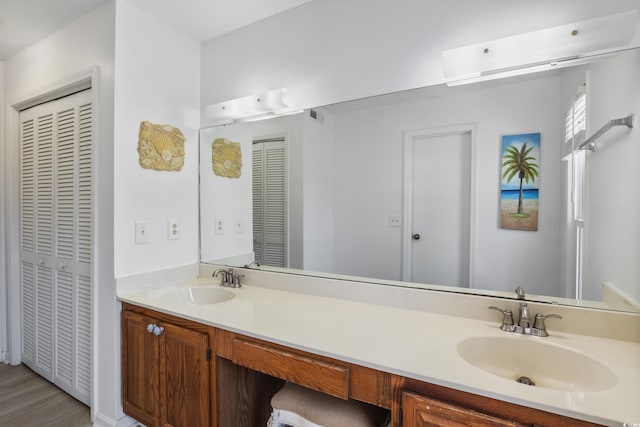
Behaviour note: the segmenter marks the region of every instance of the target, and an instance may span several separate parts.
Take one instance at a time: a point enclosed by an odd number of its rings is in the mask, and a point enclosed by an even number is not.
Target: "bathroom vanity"
[[[354,399],[391,410],[395,425],[408,427],[426,425],[447,425],[444,420],[475,425],[502,426],[537,425],[560,426],[598,425],[437,385],[278,344],[125,303],[122,314],[123,407],[126,413],[150,426],[264,426],[271,410],[269,403],[271,396],[288,381],[343,399]],[[164,329],[158,336],[146,330],[151,323]]]
[[[514,336],[499,330],[499,319],[489,321],[420,311],[413,309],[361,302],[343,294],[341,298],[307,294],[302,286],[297,292],[252,285],[231,290],[221,289],[215,280],[202,278],[131,292],[118,292],[122,305],[122,392],[124,412],[147,425],[232,426],[264,426],[271,410],[270,397],[287,381],[343,399],[353,399],[390,410],[394,426],[451,425],[456,422],[477,425],[542,425],[553,426],[616,425],[640,419],[637,407],[640,343],[557,332],[549,323],[550,338]],[[523,385],[478,368],[460,357],[461,344],[483,339],[546,346],[561,351],[572,351],[604,366],[613,374],[614,383],[600,383],[554,384],[541,377],[538,387]],[[475,301],[467,313],[487,305],[484,297],[468,296]],[[564,361],[546,360],[549,366],[562,365]],[[345,293],[351,287],[365,285],[344,283]],[[392,288],[391,293],[407,291]],[[438,292],[428,297],[439,299]]]

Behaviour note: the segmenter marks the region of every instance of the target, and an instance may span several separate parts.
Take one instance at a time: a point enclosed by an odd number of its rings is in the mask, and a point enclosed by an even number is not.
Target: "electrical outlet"
[[[216,217],[215,220],[215,234],[218,235],[223,235],[225,232],[224,218],[220,217]]]
[[[178,221],[174,219],[170,219],[168,220],[167,221],[167,239],[170,240],[176,240],[180,238],[180,225]]]
[[[400,215],[390,215],[389,218],[389,227],[396,228],[400,227],[401,225],[401,220]]]
[[[149,223],[145,221],[135,221],[135,244],[147,244],[150,242],[149,231]]]

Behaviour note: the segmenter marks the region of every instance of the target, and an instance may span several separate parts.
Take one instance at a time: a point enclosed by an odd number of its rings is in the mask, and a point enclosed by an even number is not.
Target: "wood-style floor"
[[[0,426],[5,427],[91,427],[89,408],[41,377],[36,374],[24,365],[12,366],[0,363]]]

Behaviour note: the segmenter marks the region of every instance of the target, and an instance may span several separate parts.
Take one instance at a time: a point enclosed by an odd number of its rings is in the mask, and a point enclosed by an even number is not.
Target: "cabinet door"
[[[210,387],[208,345],[208,338],[206,334],[164,323],[164,332],[159,336],[161,368],[160,375],[160,381],[162,413],[162,425],[166,427],[208,427],[210,423]]]
[[[122,391],[124,412],[148,426],[158,426],[160,421],[159,400],[159,339],[152,333],[148,332],[147,327],[151,324],[158,324],[157,320],[134,313],[125,311],[122,314]]]
[[[485,427],[510,426],[522,426],[519,423],[498,418],[477,412],[470,409],[446,403],[420,395],[408,392],[402,392],[402,399],[403,427],[460,427],[464,426]]]

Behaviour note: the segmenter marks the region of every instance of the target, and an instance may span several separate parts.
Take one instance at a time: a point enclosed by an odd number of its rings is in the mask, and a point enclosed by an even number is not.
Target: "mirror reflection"
[[[238,266],[259,262],[262,267],[307,274],[335,275],[407,286],[437,285],[439,289],[515,296],[517,286],[542,300],[635,311],[640,300],[640,229],[634,213],[640,208],[640,195],[632,188],[640,179],[640,145],[633,128],[615,126],[596,141],[594,151],[578,148],[607,122],[640,110],[640,52],[635,48],[569,68],[456,87],[435,86],[310,109],[287,116],[202,129],[200,135],[201,261]],[[242,160],[241,177],[231,178],[214,174],[212,163],[216,161],[212,147],[215,140],[239,144]],[[521,152],[527,136],[538,134],[538,144],[525,155],[536,167],[536,175],[523,180],[523,191],[519,192],[520,170],[506,182],[509,159],[504,140]],[[509,221],[518,223],[518,214],[535,217],[535,227],[505,227],[500,207],[510,205]],[[231,162],[236,160],[219,156],[217,161]]]

